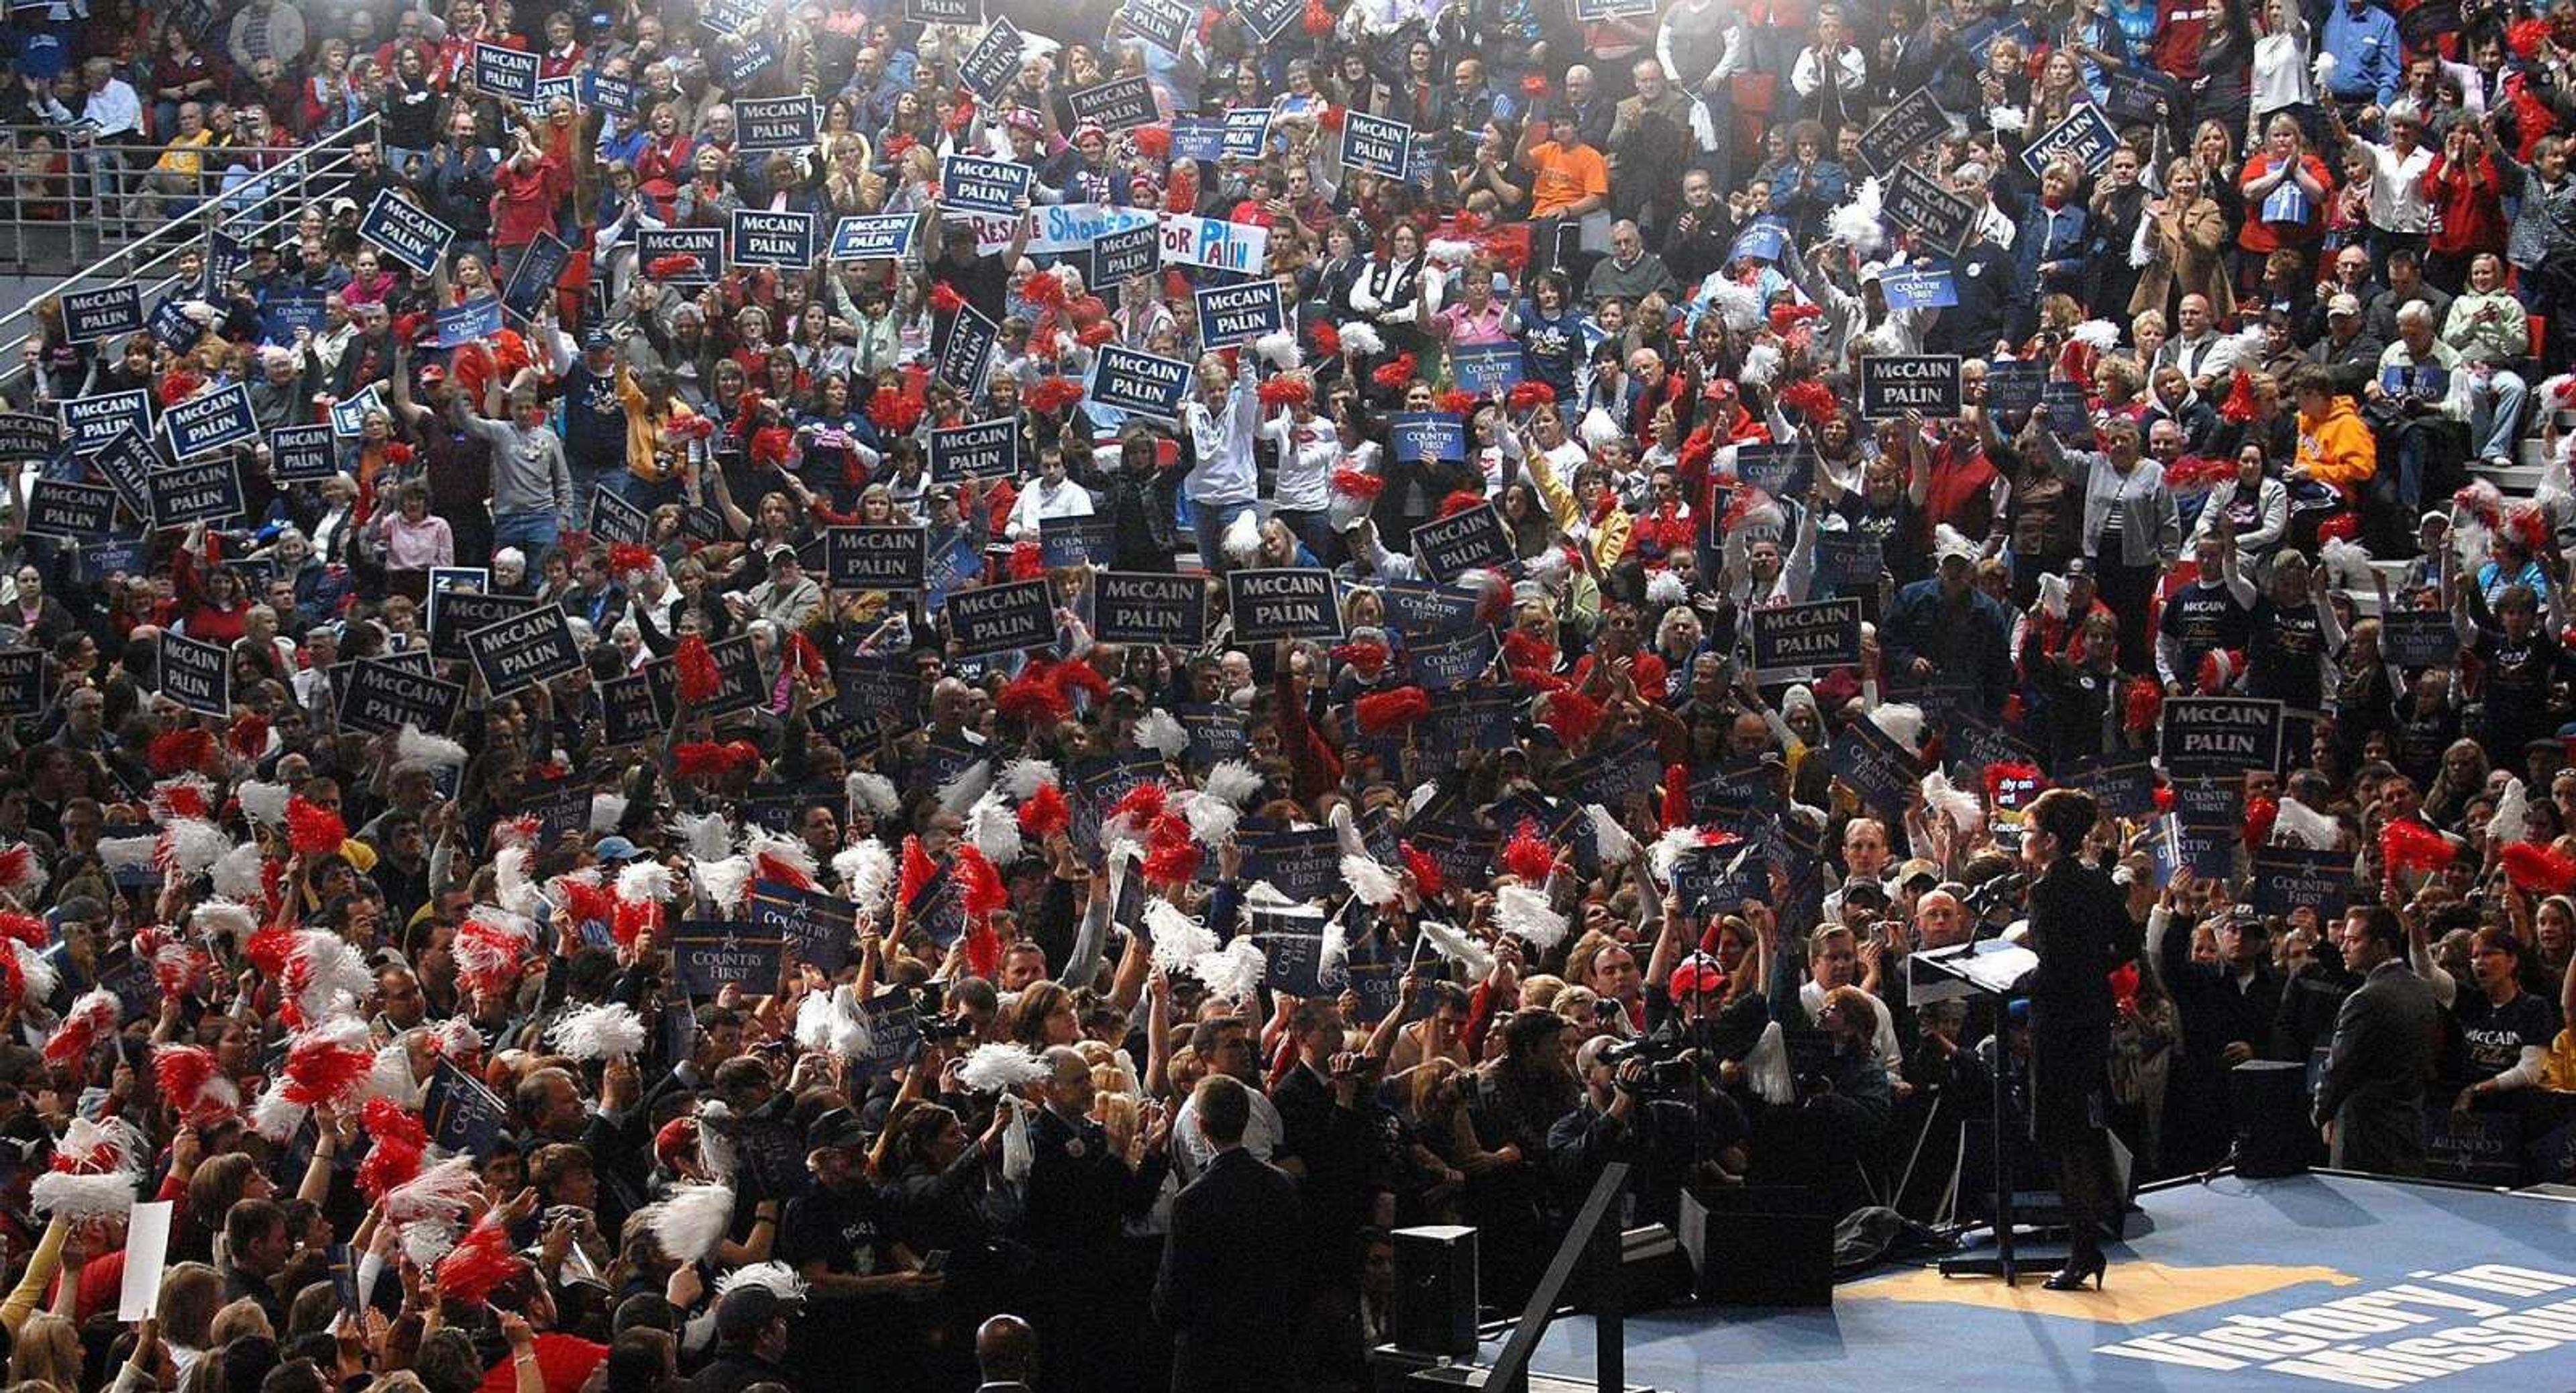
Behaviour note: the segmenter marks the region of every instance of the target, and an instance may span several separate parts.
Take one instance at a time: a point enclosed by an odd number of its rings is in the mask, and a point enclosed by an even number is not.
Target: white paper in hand
[[[134,1322],[156,1316],[159,1290],[168,1254],[174,1202],[157,1201],[134,1204],[128,1219],[128,1243],[122,1277],[118,1316],[119,1321]]]

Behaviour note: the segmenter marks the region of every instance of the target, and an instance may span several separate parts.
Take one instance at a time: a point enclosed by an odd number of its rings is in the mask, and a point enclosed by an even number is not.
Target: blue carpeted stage
[[[2576,1202],[2325,1174],[2259,1182],[2230,1177],[2145,1193],[2126,1242],[2114,1246],[2107,1291],[2074,1295],[1909,1267],[1838,1287],[1831,1311],[1670,1310],[1629,1319],[1627,1381],[1663,1390],[1977,1390],[2089,1389],[2107,1393],[2261,1393],[2264,1389],[2413,1388],[2551,1393],[2576,1388]],[[1591,1321],[1570,1318],[1550,1330],[1532,1369],[1588,1381],[1592,1372]]]

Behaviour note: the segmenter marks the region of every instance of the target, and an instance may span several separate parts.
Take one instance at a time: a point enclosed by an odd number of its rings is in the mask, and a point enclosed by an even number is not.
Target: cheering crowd
[[[1359,1389],[1391,1324],[1393,1229],[1474,1224],[1487,1306],[1517,1308],[1601,1168],[1630,1160],[1635,1222],[1674,1218],[1682,1189],[1785,1184],[1922,1222],[1976,1218],[2001,1159],[1963,1141],[2030,1070],[2028,1013],[1932,966],[2023,938],[2036,837],[2116,881],[2130,912],[2094,1092],[2135,1181],[2213,1168],[2258,1132],[2359,1170],[2566,1181],[2576,1100],[2576,671],[2563,596],[2576,520],[2561,432],[2576,281],[2576,4],[1726,0],[973,7],[680,3],[581,10],[59,0],[9,10],[0,109],[19,206],[35,217],[79,191],[181,252],[112,335],[45,301],[11,375],[0,658],[0,1279],[10,1387],[60,1393],[749,1389]],[[806,215],[808,264],[744,264],[756,213]],[[351,152],[299,207],[268,176],[316,144]],[[1196,291],[1252,286],[1253,325],[1207,316]],[[485,90],[517,67],[489,47],[537,55],[535,96]],[[2265,1067],[2308,1072],[2287,1098],[2236,1086]]]

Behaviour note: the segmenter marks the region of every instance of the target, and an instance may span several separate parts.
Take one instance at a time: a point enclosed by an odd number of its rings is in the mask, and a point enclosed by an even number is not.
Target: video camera
[[[1696,1071],[1694,1063],[1685,1057],[1694,1043],[1684,1035],[1657,1033],[1631,1039],[1602,1049],[1598,1061],[1613,1070],[1617,1088],[1649,1097],[1685,1093],[1692,1087]],[[1633,1060],[1646,1064],[1643,1083],[1632,1084],[1623,1067]]]

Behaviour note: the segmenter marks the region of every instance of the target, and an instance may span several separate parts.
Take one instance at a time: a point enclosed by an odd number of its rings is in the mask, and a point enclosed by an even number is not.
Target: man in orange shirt
[[[1584,140],[1572,106],[1560,100],[1550,105],[1545,122],[1532,124],[1520,155],[1521,163],[1532,172],[1530,219],[1534,225],[1531,246],[1540,269],[1556,268],[1569,259],[1559,237],[1565,227],[1606,206],[1608,175],[1604,156]]]

